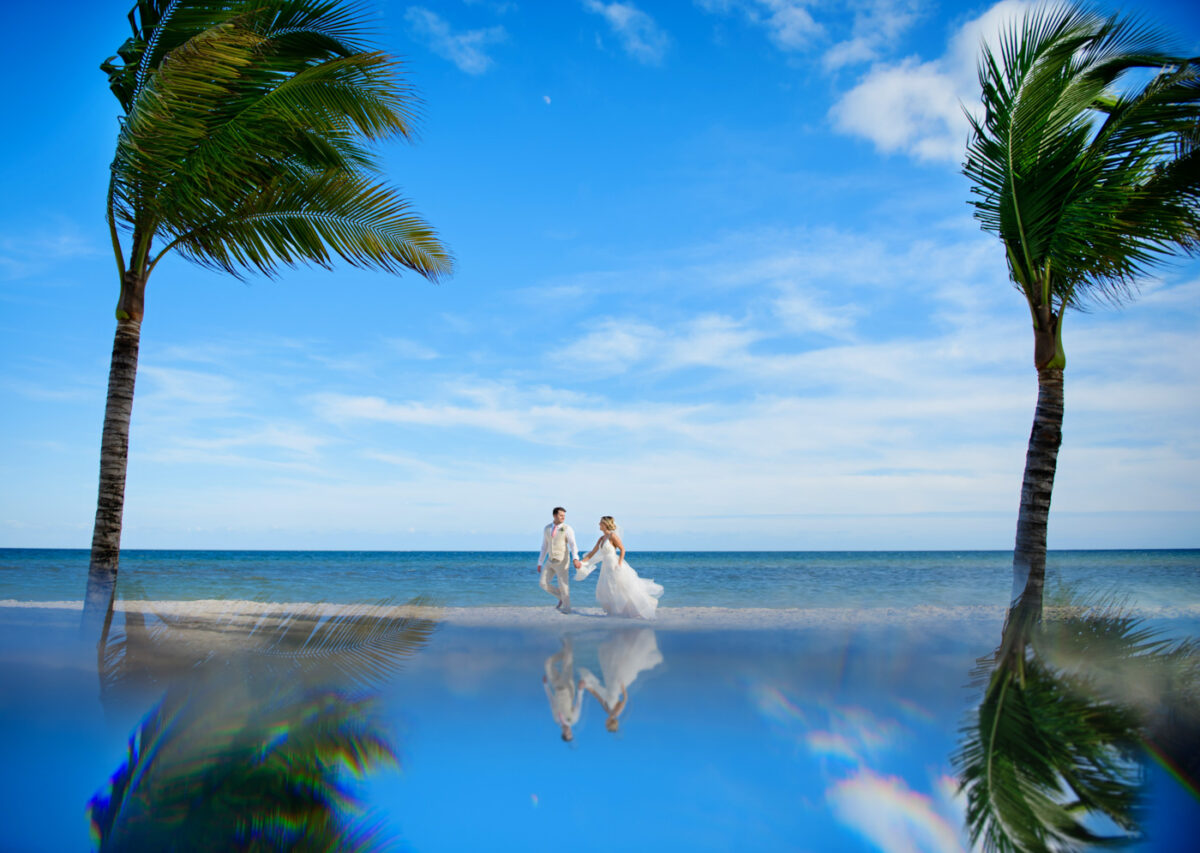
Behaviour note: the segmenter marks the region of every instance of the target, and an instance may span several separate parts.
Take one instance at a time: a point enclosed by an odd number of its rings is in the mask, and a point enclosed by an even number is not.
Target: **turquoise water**
[[[79,609],[35,604],[81,600],[89,555],[84,550],[0,550],[0,599],[23,602],[0,607],[0,749],[10,770],[0,780],[8,820],[0,850],[82,850],[101,836],[121,850],[172,849],[185,836],[199,849],[238,849],[243,825],[287,827],[272,792],[300,790],[321,766],[355,796],[324,830],[362,832],[361,847],[336,840],[331,849],[486,850],[877,850],[950,851],[971,849],[957,761],[985,695],[978,673],[1004,644],[1011,555],[1004,552],[631,552],[631,563],[666,586],[663,608],[888,608],[875,621],[808,613],[782,628],[635,622],[588,614],[557,617],[537,585],[532,552],[123,552],[118,593],[126,601],[101,637],[81,636]],[[1176,665],[1162,647],[1129,659],[1113,641],[1122,624],[1101,615],[1030,646],[1050,676],[1034,683],[1055,721],[1072,714],[1085,744],[1107,708],[1124,709],[1140,726],[1137,740],[1115,735],[1101,741],[1131,778],[1108,780],[1140,802],[1134,851],[1191,850],[1200,824],[1200,725],[1195,638],[1200,635],[1200,551],[1054,551],[1047,564],[1053,597],[1122,595],[1146,616],[1145,625],[1184,649]],[[404,600],[421,594],[453,606],[540,614],[532,623],[481,627],[448,619],[412,636],[379,615],[354,624],[282,605],[282,620],[233,618],[239,600],[346,603]],[[357,777],[330,756],[360,753],[358,737],[392,759],[366,759]],[[557,675],[577,708],[566,740],[552,686]],[[230,604],[160,608],[135,601],[226,599]],[[284,787],[254,781],[267,766],[286,769]],[[89,832],[88,807],[115,822]],[[1114,833],[1103,817],[1087,817],[1090,831]],[[590,602],[591,584],[572,587],[577,602]],[[1027,725],[1022,705],[1004,727]]]
[[[293,602],[369,602],[429,596],[448,606],[544,605],[547,597],[537,588],[536,554],[521,552],[133,551],[131,551],[122,552],[119,595],[124,598],[168,600],[241,599]],[[1007,605],[1011,586],[1011,551],[857,552],[630,552],[629,560],[640,573],[665,585],[663,607],[883,607]],[[1155,608],[1200,604],[1200,550],[1125,550],[1121,551],[1054,551],[1048,557],[1048,581],[1095,593],[1128,595],[1131,605]],[[0,600],[41,601],[77,601],[83,598],[88,559],[86,550],[0,549]],[[594,588],[594,577],[573,587],[575,600],[586,605]]]
[[[572,631],[440,627],[407,656],[385,657],[367,681],[345,682],[357,665],[324,675],[279,666],[294,658],[237,654],[231,637],[186,637],[177,625],[142,625],[117,614],[118,656],[103,655],[99,673],[94,641],[80,642],[78,611],[0,607],[0,744],[10,772],[0,775],[0,800],[6,804],[5,850],[73,851],[89,848],[86,806],[129,766],[129,744],[141,745],[136,795],[120,817],[121,830],[144,837],[120,849],[159,849],[198,828],[180,829],[177,802],[192,810],[223,794],[242,818],[271,819],[270,790],[254,786],[225,794],[230,783],[257,771],[229,747],[229,738],[247,734],[296,762],[305,759],[305,739],[277,737],[315,720],[337,736],[346,717],[393,750],[399,766],[377,763],[351,784],[362,806],[355,813],[377,841],[408,850],[605,851],[726,850],[951,851],[971,848],[955,777],[960,728],[982,695],[970,675],[1001,641],[1000,620],[806,628],[788,631],[657,631],[649,627],[607,627],[604,619],[576,620]],[[1200,803],[1150,755],[1134,755],[1143,836],[1132,850],[1193,850]],[[611,684],[625,671],[626,697],[615,729],[598,699],[585,692],[571,742],[564,742],[542,680],[571,646],[570,681],[590,673]],[[304,682],[336,697],[325,711],[294,689]],[[282,707],[287,725],[255,729]],[[1188,757],[1186,740],[1171,756],[1176,763]],[[236,849],[236,845],[201,843],[198,849]]]

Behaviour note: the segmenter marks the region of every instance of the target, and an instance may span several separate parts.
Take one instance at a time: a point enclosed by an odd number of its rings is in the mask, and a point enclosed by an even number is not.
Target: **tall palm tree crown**
[[[399,62],[366,42],[362,10],[339,0],[140,0],[128,16],[134,33],[102,67],[123,110],[108,190],[107,217],[121,287],[101,453],[100,485],[84,620],[102,614],[115,583],[122,520],[129,426],[146,283],[159,261],[172,250],[200,265],[240,276],[249,271],[275,275],[281,266],[313,264],[329,268],[335,256],[355,266],[395,273],[408,269],[434,281],[452,271],[452,259],[435,234],[396,191],[379,180],[379,166],[370,145],[392,137],[412,138],[416,98],[399,73]]]
[[[1086,307],[1089,300],[1122,301],[1151,267],[1177,250],[1193,251],[1200,246],[1200,149],[1196,146],[1200,117],[1200,64],[1165,52],[1165,37],[1133,19],[1103,16],[1074,5],[1039,7],[1001,34],[998,51],[984,47],[979,70],[984,116],[970,119],[973,130],[963,170],[973,182],[974,208],[983,228],[999,236],[1005,247],[1010,276],[1029,304],[1037,334],[1053,336],[1054,351],[1039,350],[1034,363],[1039,368],[1066,365],[1060,337],[1064,309]]]
[[[398,75],[398,62],[382,52],[366,50],[360,14],[341,2],[313,0],[245,0],[234,2],[141,0],[130,17],[135,33],[121,48],[122,65],[105,62],[111,88],[124,109],[112,172],[108,213],[114,232],[121,227],[133,234],[128,265],[117,251],[119,269],[149,273],[162,256],[174,248],[191,260],[237,275],[247,267],[273,274],[279,264],[306,262],[329,266],[331,252],[356,265],[397,272],[406,267],[432,279],[450,271],[450,258],[429,227],[413,215],[395,192],[370,180],[378,165],[364,144],[396,135],[412,137],[414,96]],[[164,242],[154,255],[153,242]]]
[[[984,116],[974,117],[963,170],[973,184],[975,214],[984,229],[997,235],[1004,245],[1010,277],[1025,298],[1031,314],[1039,394],[1026,460],[1014,556],[1014,598],[1030,590],[1038,598],[1044,574],[1048,516],[1063,421],[1063,321],[1067,308],[1084,309],[1096,302],[1118,303],[1133,294],[1141,277],[1176,252],[1195,252],[1200,239],[1200,62],[1170,54],[1165,37],[1134,19],[1103,15],[1072,4],[1035,7],[1001,34],[997,49],[984,45],[979,67]]]

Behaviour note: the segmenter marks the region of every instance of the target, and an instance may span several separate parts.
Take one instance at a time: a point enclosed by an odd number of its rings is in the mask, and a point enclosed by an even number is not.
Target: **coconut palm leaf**
[[[976,717],[963,731],[964,741],[956,760],[962,788],[967,792],[967,823],[972,841],[987,850],[1051,850],[1076,844],[1098,844],[1108,839],[1088,828],[1087,821],[1092,813],[1102,813],[1121,826],[1133,828],[1137,769],[1133,761],[1134,730],[1128,714],[1116,706],[1081,701],[1064,689],[1045,668],[1036,663],[1023,667],[1023,679],[1003,669],[981,704]]]
[[[429,605],[422,599],[415,599],[402,609],[382,603],[356,611],[329,613],[316,606],[305,611],[295,611],[265,618],[255,625],[247,639],[255,643],[252,654],[274,658],[283,668],[308,680],[330,681],[358,690],[377,688],[393,676],[405,660],[424,648],[438,627],[434,620],[409,615],[410,608],[425,609]]]
[[[1158,167],[1168,164],[1180,133],[1195,122],[1197,113],[1196,66],[1162,52],[1163,36],[1132,19],[1109,18],[1073,6],[1039,7],[1003,34],[998,53],[985,49],[979,68],[985,115],[971,120],[973,133],[963,170],[974,183],[976,215],[985,229],[997,234],[1007,246],[1011,277],[1032,304],[1082,305],[1089,298],[1120,299],[1150,265],[1181,246],[1173,235],[1195,231],[1197,181],[1185,170],[1169,170],[1170,181]],[[1140,90],[1114,94],[1111,86],[1127,72],[1147,69],[1161,72]],[[1174,222],[1174,229],[1136,227],[1141,220],[1122,215],[1135,200],[1141,207],[1155,206],[1159,223]]]
[[[1045,619],[1037,619],[1038,604],[1029,599],[1011,610],[996,655],[980,662],[974,674],[985,685],[981,703],[961,729],[961,747],[954,760],[967,801],[967,825],[973,842],[988,850],[1057,850],[1082,845],[1122,844],[1138,836],[1141,745],[1151,736],[1171,747],[1195,741],[1178,738],[1178,729],[1164,729],[1160,721],[1175,717],[1162,711],[1193,708],[1200,688],[1200,645],[1195,640],[1169,641],[1111,599],[1067,600],[1045,607]],[[1105,817],[1125,834],[1102,835],[1095,829],[1097,816]]]
[[[244,195],[231,210],[207,209],[194,211],[204,219],[175,223],[181,231],[166,248],[174,248],[194,262],[239,276],[242,269],[252,268],[271,275],[282,265],[293,266],[305,262],[331,268],[333,255],[354,266],[396,272],[403,266],[435,277],[449,260],[434,234],[395,192],[341,171],[327,171],[281,178],[263,187],[243,187]]]

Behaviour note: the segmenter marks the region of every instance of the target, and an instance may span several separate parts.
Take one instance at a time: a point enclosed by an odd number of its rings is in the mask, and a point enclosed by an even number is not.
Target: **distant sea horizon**
[[[203,547],[122,547],[121,554],[152,552],[277,553],[531,553],[537,555],[535,548],[493,548],[483,549],[461,548],[263,548],[253,547],[225,548]],[[1012,553],[1012,548],[979,548],[776,548],[669,548],[645,549],[641,553],[767,553],[790,554],[831,553]],[[1184,547],[1048,548],[1047,555],[1082,552],[1098,553],[1115,552],[1200,552],[1200,545]],[[90,553],[90,547],[64,546],[0,546],[0,554],[7,552],[34,551],[77,552]],[[581,547],[580,552],[588,550]]]

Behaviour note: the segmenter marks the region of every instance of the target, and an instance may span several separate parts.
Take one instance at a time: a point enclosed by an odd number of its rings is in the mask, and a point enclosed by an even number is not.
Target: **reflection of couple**
[[[603,681],[585,667],[581,667],[578,683],[574,680],[574,657],[571,637],[564,635],[560,651],[546,660],[543,681],[554,719],[560,726],[564,742],[573,740],[572,726],[581,718],[583,690],[590,693],[604,709],[606,714],[605,728],[612,733],[618,731],[620,715],[628,705],[628,690],[640,673],[653,669],[664,660],[658,648],[655,632],[648,628],[637,628],[618,632],[599,646],[598,655]]]
[[[557,506],[553,511],[553,521],[544,528],[543,542],[538,561],[540,587],[558,600],[557,609],[564,613],[570,613],[569,567],[573,564],[576,569],[575,580],[583,580],[599,565],[600,571],[596,589],[596,600],[608,615],[632,618],[653,619],[663,587],[652,580],[640,578],[625,559],[626,551],[617,525],[611,516],[602,517],[599,524],[601,535],[593,549],[581,560],[577,556],[578,552],[573,529],[565,523],[566,510]],[[557,582],[557,589],[550,584],[552,576]]]

